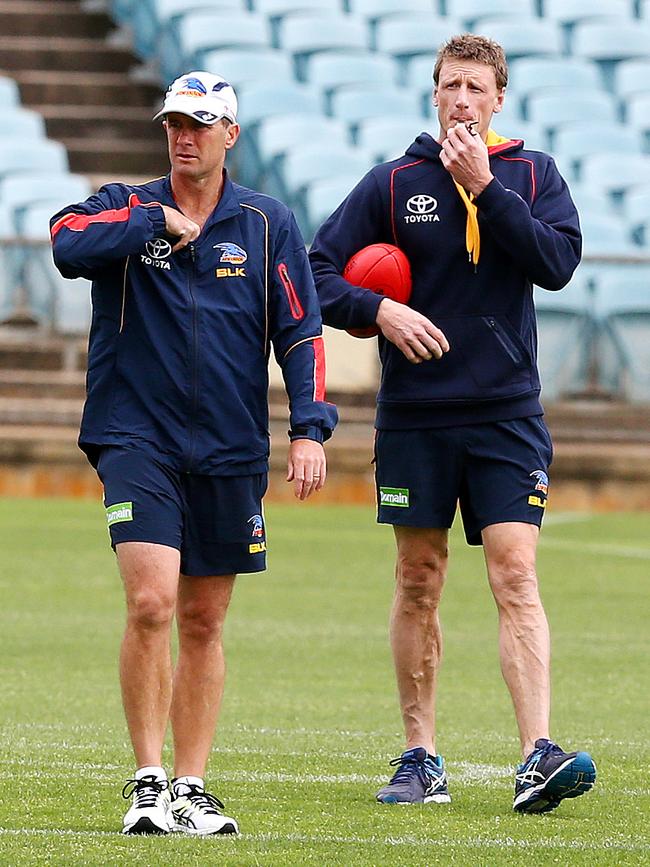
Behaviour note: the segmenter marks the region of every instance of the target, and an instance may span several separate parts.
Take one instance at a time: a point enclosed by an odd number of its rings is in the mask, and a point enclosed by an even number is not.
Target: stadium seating
[[[221,11],[215,10],[188,12],[165,27],[158,41],[158,50],[157,55],[163,80],[167,83],[187,70],[201,68],[206,52],[218,48],[270,48],[271,32],[269,20],[264,16],[256,13],[232,10]]]
[[[611,273],[599,276],[596,287],[596,312],[601,332],[598,357],[601,381],[614,393],[635,401],[650,401],[650,341],[648,337],[650,330],[650,270],[647,266],[643,270],[639,269],[633,273]]]
[[[68,158],[66,149],[61,143],[47,139],[30,139],[19,136],[15,138],[0,137],[0,178],[13,173],[32,171],[52,172],[68,172]]]
[[[558,55],[562,53],[562,41],[560,28],[554,21],[532,17],[526,17],[522,16],[514,19],[511,15],[503,18],[487,18],[481,21],[481,33],[498,42],[502,45],[509,59],[514,59],[526,56],[549,55]]]
[[[353,54],[346,52],[333,51],[325,53],[316,54],[308,59],[305,71],[306,79],[312,84],[328,90],[341,86],[363,83],[392,86],[396,83],[396,66],[390,58],[373,52],[360,51]]]
[[[535,287],[534,295],[538,324],[538,363],[542,385],[542,399],[552,401],[562,396],[584,390],[587,382],[591,347],[594,331],[591,294],[586,280],[578,270],[569,284],[559,292],[552,292]]]
[[[423,117],[422,105],[418,94],[409,88],[385,87],[369,85],[352,85],[348,87],[342,87],[332,94],[330,106],[332,115],[346,121],[354,126],[371,117],[392,117],[396,124],[402,115],[409,116],[421,114]]]
[[[67,280],[60,275],[53,262],[49,243],[40,247],[34,248],[24,261],[24,282],[28,292],[28,302],[31,311],[45,322],[52,323],[57,330],[66,333],[85,333],[89,328],[91,311],[90,300],[90,282],[82,278]],[[51,204],[45,203],[27,208],[22,219],[21,233],[24,238],[35,241],[49,241],[49,221],[53,211]]]
[[[292,59],[285,53],[279,50],[268,48],[254,48],[252,49],[217,49],[204,52],[202,67],[208,71],[222,76],[238,90],[243,85],[264,83],[269,81],[294,83]]]
[[[3,75],[0,75],[0,107],[9,107],[18,106],[20,103],[20,96],[18,87],[16,83],[13,79]]]
[[[26,108],[18,107],[3,107],[2,120],[2,136],[15,137],[23,137],[41,139],[46,138],[45,124],[42,116],[36,112]]]
[[[376,50],[396,57],[406,72],[409,60],[413,55],[424,54],[433,60],[438,47],[454,34],[462,31],[462,24],[458,19],[449,17],[437,17],[430,15],[414,13],[407,15],[388,16],[379,20],[375,29],[373,46]]]
[[[482,0],[446,0],[446,12],[463,21],[464,29],[476,32],[482,31],[482,18],[497,16],[513,17],[512,16],[529,18],[536,16],[537,8],[536,0],[490,0],[486,2]]]
[[[521,57],[509,65],[509,86],[522,95],[528,95],[538,90],[556,87],[565,89],[565,93],[569,91],[572,93],[576,90],[601,90],[601,79],[597,65],[589,60],[571,57]]]
[[[293,55],[297,77],[304,80],[308,58],[318,52],[338,51],[358,52],[366,50],[368,46],[368,31],[362,19],[331,13],[322,13],[296,12],[285,16],[280,23],[277,36],[278,46]]]
[[[430,121],[415,114],[410,116],[401,114],[397,117],[393,116],[383,117],[371,117],[361,121],[356,127],[356,143],[370,153],[374,161],[381,162],[393,159],[403,155],[406,149],[419,134],[424,131],[431,131]]]

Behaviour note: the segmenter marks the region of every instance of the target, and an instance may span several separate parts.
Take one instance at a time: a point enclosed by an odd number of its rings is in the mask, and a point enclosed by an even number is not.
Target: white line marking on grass
[[[537,840],[478,836],[462,839],[457,836],[447,837],[437,835],[433,838],[412,836],[364,837],[353,835],[303,835],[294,833],[284,834],[277,832],[252,834],[243,833],[240,838],[243,845],[246,841],[311,844],[338,844],[358,846],[393,846],[471,848],[507,848],[563,850],[584,849],[594,851],[616,850],[645,852],[650,850],[650,845],[645,840],[633,839],[626,840],[607,838],[600,843],[578,840],[568,841],[556,838],[544,838]],[[91,831],[67,829],[18,829],[0,828],[0,836],[26,836],[49,837],[98,838],[122,837],[119,831]]]
[[[593,513],[571,512],[559,512],[557,513],[550,513],[544,517],[544,526],[547,527],[551,525],[555,525],[575,523],[583,523],[593,519]]]
[[[581,553],[622,557],[627,557],[637,559],[650,559],[650,548],[607,544],[578,542],[570,540],[549,539],[542,536],[540,539],[540,547],[553,548],[561,550],[570,550],[575,553]]]

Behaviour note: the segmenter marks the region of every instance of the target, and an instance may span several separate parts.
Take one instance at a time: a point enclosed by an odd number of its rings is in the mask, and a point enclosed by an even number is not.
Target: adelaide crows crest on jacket
[[[178,471],[219,475],[240,475],[263,472],[268,468],[268,360],[271,344],[281,367],[290,402],[291,435],[324,441],[337,423],[336,408],[324,400],[324,360],[320,314],[304,245],[290,210],[277,201],[232,183],[226,175],[221,199],[196,241],[174,254],[174,239],[166,235],[162,204],[176,208],[168,176],[140,186],[109,184],[85,202],[63,209],[50,222],[55,263],[65,278],[83,276],[92,279],[93,315],[89,343],[87,392],[79,443],[93,463],[102,445],[131,444],[151,451]]]

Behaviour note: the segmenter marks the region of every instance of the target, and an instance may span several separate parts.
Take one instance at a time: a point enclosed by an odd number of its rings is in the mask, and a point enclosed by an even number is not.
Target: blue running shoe
[[[590,755],[585,752],[566,753],[557,745],[548,739],[538,739],[535,743],[535,749],[517,769],[513,810],[523,813],[543,813],[555,809],[564,798],[574,798],[586,793],[593,787],[596,777],[596,767]]]
[[[448,790],[444,762],[441,756],[430,756],[423,747],[417,747],[406,751],[399,757],[391,761],[390,765],[398,767],[389,783],[378,792],[376,796],[378,802],[392,804],[425,803],[449,803],[451,799]]]

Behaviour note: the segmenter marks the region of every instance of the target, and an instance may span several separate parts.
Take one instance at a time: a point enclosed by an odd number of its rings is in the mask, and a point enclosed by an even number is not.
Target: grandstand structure
[[[238,91],[242,134],[229,167],[236,180],[282,198],[294,209],[306,240],[374,163],[399,156],[419,132],[438,128],[431,101],[433,59],[438,45],[454,33],[474,30],[494,38],[505,47],[511,72],[504,111],[493,119],[496,131],[551,153],[569,184],[581,216],[586,256],[569,286],[559,294],[537,290],[543,400],[577,442],[597,441],[592,463],[603,465],[605,444],[629,445],[629,481],[650,451],[650,90],[650,2],[646,0],[370,0],[51,0],[3,0],[0,14],[0,284],[0,442],[9,442],[18,428],[49,433],[49,446],[76,424],[83,390],[84,343],[90,316],[88,281],[63,281],[53,268],[48,243],[48,217],[66,203],[82,199],[104,182],[113,178],[143,180],[166,171],[165,149],[159,128],[149,120],[167,82],[183,72],[200,67],[225,76]],[[375,342],[328,332],[329,386],[343,407],[340,455],[353,455],[355,436],[368,433],[378,371]],[[0,462],[23,448],[15,437]],[[37,457],[40,446],[24,446],[23,454]]]

